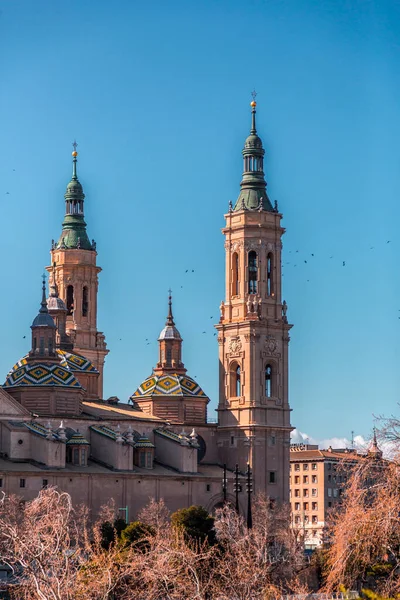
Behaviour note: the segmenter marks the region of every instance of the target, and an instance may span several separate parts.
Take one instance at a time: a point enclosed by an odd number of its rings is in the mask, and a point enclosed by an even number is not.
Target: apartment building
[[[340,502],[344,486],[348,478],[351,469],[357,461],[364,460],[366,455],[357,453],[355,449],[335,449],[319,450],[318,445],[304,444],[292,444],[290,448],[290,500],[292,512],[292,526],[305,538],[305,545],[307,549],[314,549],[323,543],[326,520],[329,512]]]

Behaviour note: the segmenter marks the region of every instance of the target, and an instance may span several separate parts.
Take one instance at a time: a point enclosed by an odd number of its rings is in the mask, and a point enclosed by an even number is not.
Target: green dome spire
[[[56,248],[67,249],[72,249],[95,250],[94,244],[90,242],[86,230],[86,223],[84,219],[84,203],[85,195],[81,184],[77,175],[77,158],[78,154],[76,150],[77,144],[75,141],[73,145],[74,149],[72,153],[73,160],[72,177],[66,188],[66,192],[64,196],[66,204],[66,212],[62,226],[63,227],[61,235],[56,245]]]
[[[242,153],[244,162],[243,175],[241,183],[241,191],[233,210],[237,211],[245,209],[250,210],[261,210],[272,211],[274,210],[268,197],[266,189],[267,186],[263,170],[263,159],[265,152],[263,148],[261,138],[257,135],[256,124],[256,110],[255,93],[253,93],[253,100],[250,104],[251,108],[251,127],[250,134],[247,138]]]

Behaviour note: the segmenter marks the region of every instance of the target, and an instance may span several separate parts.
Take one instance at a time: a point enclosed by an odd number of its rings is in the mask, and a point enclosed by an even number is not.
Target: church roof
[[[61,364],[65,367],[69,369],[74,372],[84,372],[99,373],[95,366],[87,359],[80,355],[72,353],[59,349],[57,349],[57,353],[61,359]]]
[[[68,370],[72,372],[88,372],[97,374],[99,372],[90,361],[84,357],[80,355],[72,353],[59,349],[55,350],[61,360],[61,367]],[[7,377],[13,372],[28,364],[27,357],[30,355],[26,355],[16,363],[12,368],[8,374]]]
[[[58,386],[78,388],[83,388],[71,371],[57,363],[39,363],[41,362],[30,363],[23,359],[21,366],[15,369],[13,368],[9,373],[4,384],[5,388],[11,387],[28,386]]]
[[[139,386],[130,399],[133,400],[138,397],[147,396],[182,396],[205,397],[207,396],[196,381],[186,375],[170,374],[158,376],[154,374],[149,377]]]

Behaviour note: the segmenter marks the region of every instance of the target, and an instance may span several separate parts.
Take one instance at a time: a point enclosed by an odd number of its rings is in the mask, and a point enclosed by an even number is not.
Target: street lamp
[[[249,463],[247,463],[246,478],[246,489],[248,497],[247,518],[247,528],[250,529],[252,528],[252,518],[251,499],[251,495],[253,490],[252,483],[252,474]]]
[[[223,467],[223,478],[222,483],[223,499],[225,505],[227,501],[227,473],[226,464],[224,464]]]
[[[234,474],[234,488],[236,504],[235,506],[237,514],[239,514],[239,491],[241,491],[241,487],[239,483],[239,469],[238,464],[236,464]]]

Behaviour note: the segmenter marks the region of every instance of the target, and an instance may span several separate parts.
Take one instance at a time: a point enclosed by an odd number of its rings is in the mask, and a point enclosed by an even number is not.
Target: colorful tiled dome
[[[83,372],[98,373],[98,371],[94,365],[86,358],[80,355],[72,353],[59,349],[57,349],[57,353],[61,359],[61,364],[65,367],[74,372]]]
[[[91,362],[82,356],[57,349],[57,353],[62,362],[57,364],[45,363],[29,363],[27,360],[27,355],[17,362],[8,373],[4,387],[10,387],[30,385],[44,385],[48,386],[57,385],[62,385],[79,388],[82,387],[74,375],[74,373],[85,372],[98,374],[97,370]]]
[[[133,400],[138,397],[149,396],[183,396],[206,397],[206,395],[199,385],[191,378],[186,375],[170,374],[158,376],[153,374],[144,381],[137,389],[130,399]]]
[[[19,367],[13,368],[7,376],[4,387],[33,386],[62,386],[78,388],[82,387],[71,371],[57,363],[29,363],[23,358]]]

